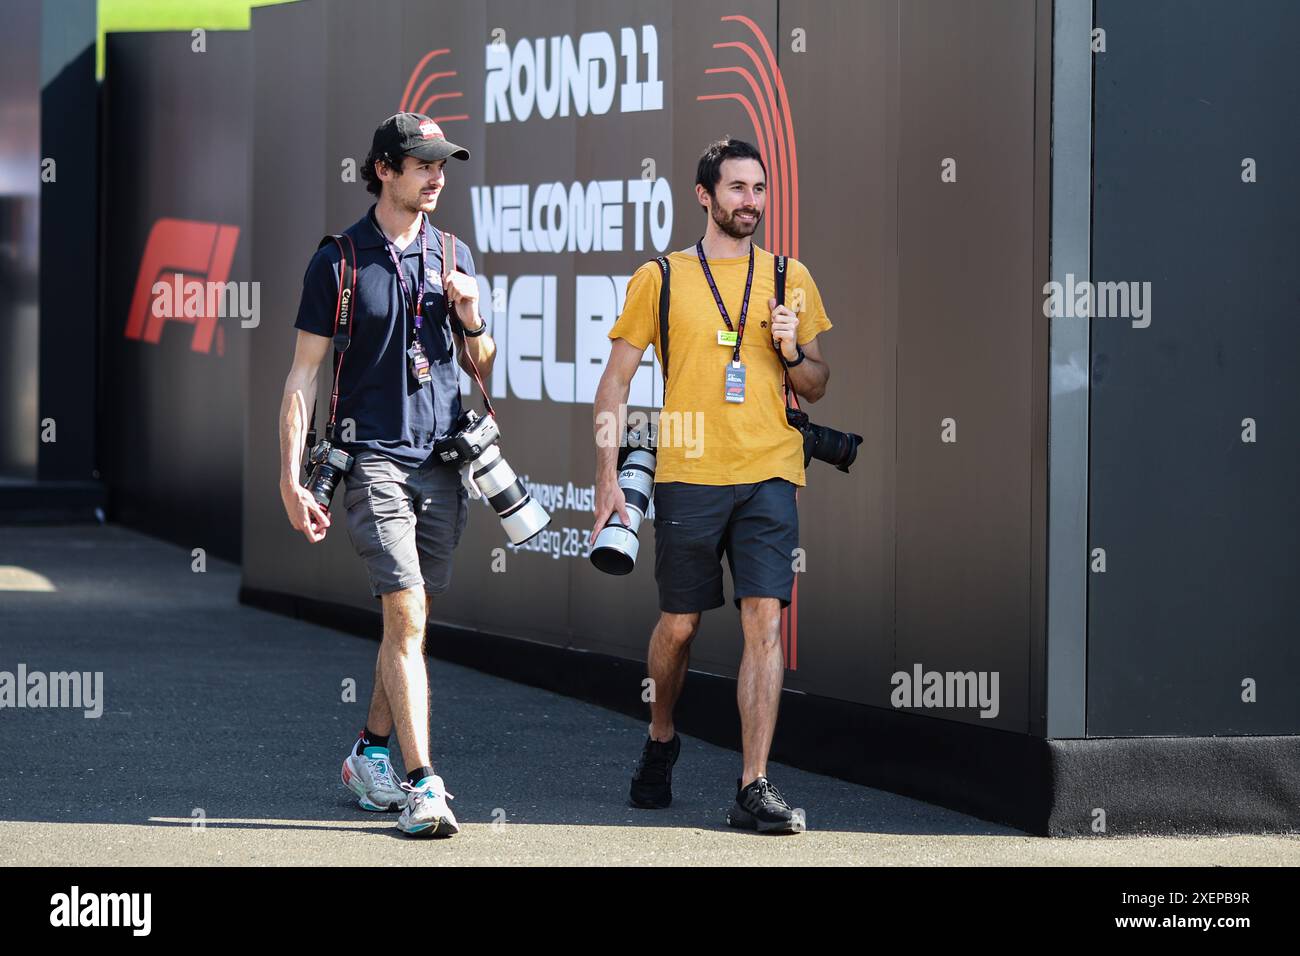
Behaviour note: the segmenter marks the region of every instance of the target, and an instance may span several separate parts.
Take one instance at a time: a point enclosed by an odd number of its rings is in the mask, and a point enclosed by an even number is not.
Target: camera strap
[[[334,375],[331,394],[330,414],[325,435],[332,443],[335,439],[335,425],[341,367],[343,356],[350,344],[352,324],[352,308],[355,298],[356,276],[355,263],[356,257],[354,244],[348,235],[327,235],[318,244],[318,251],[332,241],[339,249],[340,259],[333,341],[334,351],[333,361]],[[313,448],[316,443],[316,402],[314,398],[307,436],[307,449]],[[351,249],[350,259],[347,249]]]
[[[788,260],[786,256],[774,256],[774,274],[775,298],[778,306],[784,305],[786,279]],[[790,382],[783,355],[780,354],[780,347],[774,343],[774,347],[777,351],[782,364],[785,394],[787,407],[799,408],[797,396]]]
[[[456,271],[456,246],[454,234],[439,230],[442,244],[442,263],[443,267],[442,282],[444,298],[447,304],[448,321],[461,341],[462,353],[469,362],[472,376],[477,384],[483,399],[486,413],[495,418],[495,412],[465,338],[464,330],[455,314],[454,308],[447,293],[448,278],[452,272]],[[487,321],[480,315],[480,321]]]

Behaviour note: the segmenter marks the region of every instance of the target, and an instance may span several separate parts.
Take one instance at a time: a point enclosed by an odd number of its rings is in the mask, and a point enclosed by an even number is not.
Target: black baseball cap
[[[437,123],[428,116],[416,113],[402,112],[388,118],[376,129],[372,143],[372,153],[385,153],[395,158],[408,155],[422,159],[436,161],[452,157],[462,160],[470,160],[470,151],[447,140]]]

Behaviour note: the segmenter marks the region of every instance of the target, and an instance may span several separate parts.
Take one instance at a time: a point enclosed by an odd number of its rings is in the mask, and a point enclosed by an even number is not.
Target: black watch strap
[[[805,360],[806,356],[804,351],[801,346],[796,343],[797,359],[793,361],[788,361],[782,356],[786,368],[789,368],[797,366]]]
[[[483,335],[486,331],[486,322],[480,315],[480,324],[478,328],[473,331],[466,330],[461,322],[461,330],[466,337],[477,337]]]

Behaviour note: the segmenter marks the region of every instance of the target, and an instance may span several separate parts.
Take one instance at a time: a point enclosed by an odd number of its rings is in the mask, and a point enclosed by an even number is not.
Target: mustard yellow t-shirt
[[[709,485],[748,484],[779,476],[799,486],[805,485],[802,434],[787,423],[784,411],[783,367],[771,338],[769,300],[775,296],[774,255],[755,246],[755,269],[741,356],[746,372],[744,402],[727,402],[724,397],[724,376],[733,356],[733,347],[718,344],[718,332],[727,330],[693,247],[670,253],[669,365],[663,407],[661,411],[655,482],[680,482]],[[624,339],[640,351],[653,342],[660,363],[663,359],[658,317],[661,270],[653,260],[639,267],[629,281],[624,310],[609,333],[609,339]],[[788,259],[785,305],[799,317],[796,339],[801,346],[832,327],[811,274],[798,260]],[[735,330],[738,325],[748,266],[748,256],[709,260],[709,267]]]

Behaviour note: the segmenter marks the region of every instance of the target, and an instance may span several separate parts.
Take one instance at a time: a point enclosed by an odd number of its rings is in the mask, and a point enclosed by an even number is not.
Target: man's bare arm
[[[279,419],[280,449],[280,492],[290,523],[313,543],[322,539],[330,522],[328,516],[298,481],[302,466],[302,448],[317,387],[320,368],[331,348],[330,338],[298,330],[293,362],[285,383]]]
[[[459,351],[458,364],[472,379],[473,373],[468,358],[472,357],[477,370],[485,385],[492,370],[497,352],[496,344],[490,333],[485,331],[482,335],[473,337],[466,336],[460,337],[462,346]]]
[[[796,366],[788,369],[788,376],[797,395],[809,402],[815,402],[823,396],[829,376],[829,368],[821,354],[816,335],[804,347],[805,358]],[[769,298],[768,305],[771,312],[771,333],[773,344],[787,363],[798,360],[798,329],[800,322],[798,315],[785,305],[778,305],[776,298]]]
[[[593,410],[593,423],[596,446],[596,497],[594,509],[596,520],[588,541],[592,542],[610,516],[617,511],[625,524],[629,523],[624,496],[617,483],[617,464],[620,436],[616,433],[620,407],[626,406],[632,379],[640,366],[644,348],[639,349],[620,337],[612,341],[610,355],[596,391]],[[601,440],[612,434],[616,441]]]
[[[477,279],[456,270],[445,277],[445,294],[454,307],[455,313],[462,327],[477,330],[487,320],[478,313],[480,291]],[[486,381],[491,372],[496,353],[496,345],[490,334],[485,331],[482,335],[460,337],[461,347],[457,362],[468,375],[473,375],[468,358],[472,358],[480,377]]]
[[[829,378],[829,367],[822,355],[816,337],[802,346],[806,357],[801,363],[787,371],[792,386],[799,397],[812,404],[824,396]]]

